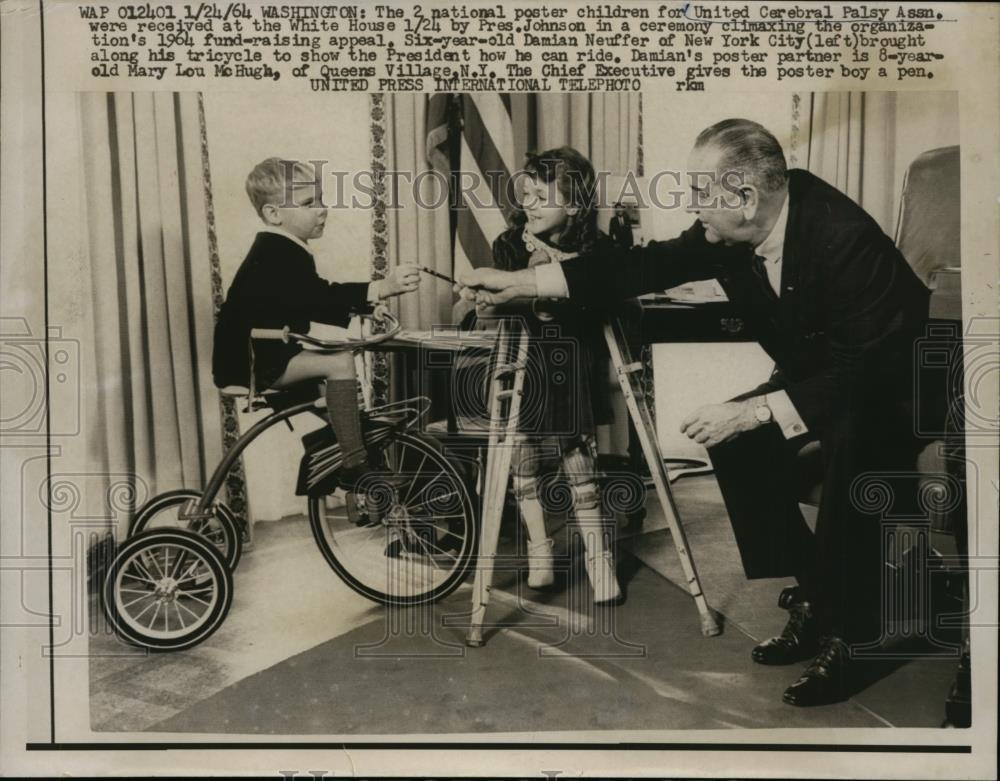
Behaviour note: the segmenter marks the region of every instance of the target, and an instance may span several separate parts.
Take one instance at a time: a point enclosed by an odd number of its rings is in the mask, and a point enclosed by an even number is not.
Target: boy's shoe
[[[362,480],[370,474],[372,470],[367,462],[364,461],[357,464],[348,466],[342,466],[336,473],[336,478],[339,485],[346,490],[353,492],[357,483]]]
[[[337,483],[346,491],[371,495],[379,495],[378,499],[387,499],[383,492],[390,491],[394,494],[406,485],[406,478],[385,469],[374,469],[366,460],[355,464],[341,467],[336,474]]]
[[[527,582],[528,588],[538,589],[550,586],[554,583],[553,560],[552,549],[555,541],[549,537],[537,543],[529,542],[527,547],[529,568]]]
[[[348,518],[355,526],[362,527],[369,527],[379,525],[380,521],[378,516],[370,511],[363,495],[360,496],[353,492],[347,491],[345,495],[345,504]]]

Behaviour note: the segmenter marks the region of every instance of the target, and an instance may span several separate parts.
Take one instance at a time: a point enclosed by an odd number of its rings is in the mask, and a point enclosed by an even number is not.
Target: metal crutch
[[[483,625],[489,600],[505,496],[509,479],[513,448],[518,432],[519,416],[528,354],[529,336],[527,329],[520,325],[513,327],[506,318],[500,321],[495,351],[496,361],[491,381],[490,404],[490,432],[482,501],[480,547],[473,590],[472,613],[465,643],[470,647],[484,646]]]
[[[606,341],[627,406],[641,444],[644,456],[651,474],[688,586],[701,618],[701,628],[703,636],[714,636],[722,633],[717,618],[707,603],[670,488],[669,480],[659,446],[652,417],[643,391],[634,384],[637,380],[636,373],[642,370],[642,362],[633,360],[619,319],[615,318],[606,323],[604,329]]]

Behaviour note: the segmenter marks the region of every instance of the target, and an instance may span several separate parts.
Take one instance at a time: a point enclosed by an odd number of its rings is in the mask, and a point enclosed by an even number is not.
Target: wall
[[[690,226],[695,219],[682,208],[688,197],[686,170],[687,157],[699,132],[714,123],[729,117],[741,117],[761,123],[773,133],[788,152],[791,133],[792,107],[791,96],[786,93],[763,97],[759,94],[738,93],[714,95],[708,100],[704,94],[662,91],[643,94],[644,177],[648,181],[660,174],[656,190],[660,202],[666,205],[678,202],[677,208],[649,209],[641,212],[645,235],[658,239],[670,238]],[[680,202],[670,201],[669,190],[684,194]]]
[[[292,95],[261,100],[258,96],[239,93],[210,93],[205,95],[206,122],[217,236],[223,285],[227,289],[261,224],[243,188],[246,176],[255,164],[268,157],[328,161],[325,201],[332,202],[333,170],[355,172],[370,168],[369,105],[368,95]],[[294,496],[294,484],[301,452],[300,436],[322,423],[300,416],[292,433],[284,425],[270,429],[245,454],[250,511],[254,520],[272,520],[305,511],[304,499]],[[312,242],[320,276],[339,281],[362,281],[370,278],[371,238],[371,211],[364,209],[331,208],[323,237]],[[264,415],[240,415],[242,432]],[[345,121],[345,117],[357,117],[358,121]]]

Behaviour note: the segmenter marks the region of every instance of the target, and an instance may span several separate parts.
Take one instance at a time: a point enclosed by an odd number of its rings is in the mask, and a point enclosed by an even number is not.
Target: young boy
[[[304,351],[300,345],[268,340],[255,341],[252,367],[248,347],[251,328],[288,328],[295,333],[308,333],[310,321],[347,326],[352,313],[370,311],[372,306],[389,297],[416,290],[420,282],[417,266],[399,265],[383,279],[370,283],[330,283],[318,276],[309,240],[323,236],[327,212],[317,171],[300,162],[271,157],[257,165],[246,179],[246,192],[264,225],[236,274],[218,316],[214,337],[213,376],[216,386],[248,385],[252,368],[257,389],[281,389],[306,380],[325,380],[328,418],[342,448],[343,467],[338,477],[342,484],[351,485],[370,471],[361,431],[354,360],[350,351],[328,354]]]

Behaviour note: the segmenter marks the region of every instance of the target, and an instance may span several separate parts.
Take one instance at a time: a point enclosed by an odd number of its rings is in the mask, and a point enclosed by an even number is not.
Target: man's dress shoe
[[[849,650],[845,642],[838,636],[823,637],[821,650],[807,668],[801,677],[784,692],[783,701],[788,704],[796,706],[809,706],[830,704],[841,701],[846,697],[849,662]]]
[[[752,659],[759,664],[772,665],[784,665],[807,659],[815,655],[819,649],[819,639],[810,603],[803,600],[798,587],[790,587],[782,590],[778,603],[779,607],[786,609],[790,614],[789,620],[779,636],[768,639],[754,647],[752,651]]]

